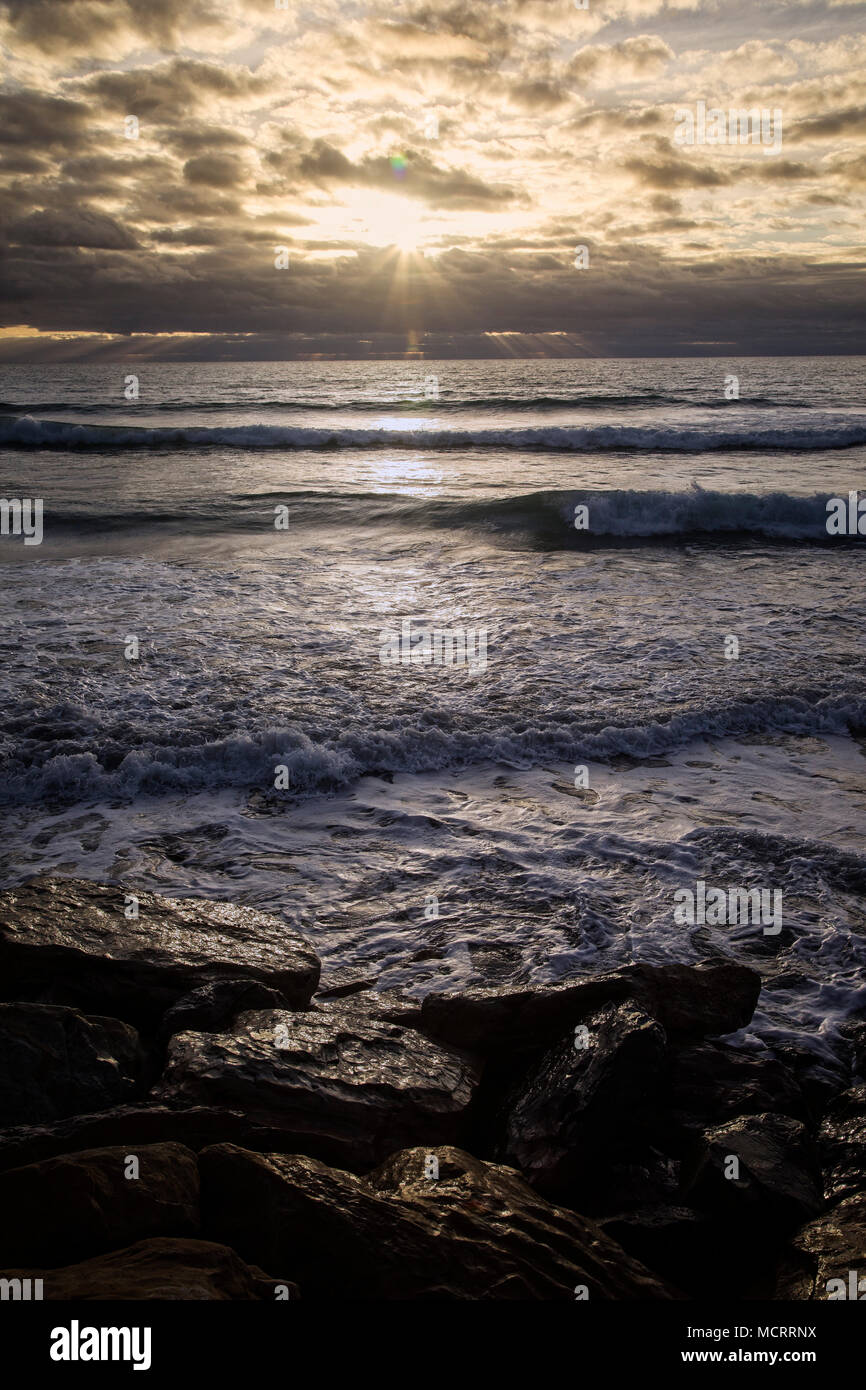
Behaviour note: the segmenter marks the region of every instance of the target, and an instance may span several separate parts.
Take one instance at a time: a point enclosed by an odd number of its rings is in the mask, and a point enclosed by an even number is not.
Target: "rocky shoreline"
[[[849,1031],[849,1055],[833,1069],[788,1049],[749,1052],[724,1040],[749,1022],[762,987],[757,971],[722,959],[697,965],[633,966],[548,986],[502,987],[410,998],[373,992],[367,979],[320,989],[320,965],[310,945],[281,920],[250,908],[140,894],[133,917],[123,888],[69,879],[38,879],[0,896],[0,1279],[42,1279],[45,1299],[696,1299],[827,1299],[829,1282],[866,1266],[866,1089],[862,1022]]]

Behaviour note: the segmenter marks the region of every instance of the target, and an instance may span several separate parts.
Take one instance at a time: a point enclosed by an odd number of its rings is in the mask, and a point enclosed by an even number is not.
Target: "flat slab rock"
[[[655,966],[639,963],[605,974],[582,977],[562,984],[465,990],[430,994],[422,1002],[420,1027],[432,1037],[485,1054],[523,1051],[548,1046],[590,1013],[611,1003],[632,1001],[661,1023],[669,1037],[720,1036],[737,1030],[750,1022],[762,984],[757,972],[730,961],[693,966],[675,964]]]
[[[433,1042],[416,1031],[333,1004],[321,1012],[258,1010],[239,1015],[232,1034],[185,1032],[174,1036],[169,1045],[166,1070],[152,1097],[174,1106],[223,1106],[244,1111],[253,1121],[303,1137],[303,1150],[357,1167],[379,1162],[401,1144],[450,1142],[458,1135],[479,1079],[479,1066],[466,1054]]]
[[[132,1019],[157,1017],[180,998],[210,980],[227,976],[257,980],[278,989],[291,1007],[305,1008],[317,986],[321,964],[311,947],[281,919],[251,908],[201,899],[171,900],[151,893],[139,893],[139,918],[130,921],[124,914],[125,888],[82,880],[39,878],[0,895],[0,985],[6,997],[31,997],[52,988],[57,1002],[81,1004]]]
[[[298,1297],[298,1286],[271,1278],[260,1269],[245,1263],[232,1249],[215,1243],[189,1239],[155,1238],[139,1242],[128,1248],[60,1269],[0,1269],[0,1279],[42,1279],[44,1301],[122,1301],[131,1300],[190,1301],[270,1301],[287,1295],[277,1293],[278,1287],[287,1290],[289,1297]]]
[[[62,1266],[155,1236],[197,1236],[199,1231],[199,1181],[195,1153],[177,1143],[101,1148],[60,1156],[0,1174],[0,1265]]]
[[[453,1147],[415,1148],[395,1155],[364,1179],[304,1157],[254,1154],[230,1145],[218,1145],[200,1154],[204,1229],[212,1238],[232,1241],[245,1258],[278,1268],[289,1264],[305,1299],[574,1300],[578,1295],[592,1299],[667,1299],[681,1296],[629,1256],[592,1222],[544,1202],[513,1170],[481,1161]],[[439,1176],[428,1177],[435,1159]]]
[[[113,1106],[133,1098],[140,1089],[143,1058],[136,1029],[125,1023],[110,1017],[87,1017],[73,1008],[25,1003],[0,1003],[0,1126],[49,1122],[74,1114]]]

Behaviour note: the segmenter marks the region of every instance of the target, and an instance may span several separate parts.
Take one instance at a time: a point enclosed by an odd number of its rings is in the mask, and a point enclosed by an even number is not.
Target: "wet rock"
[[[714,962],[695,966],[673,963],[657,966],[637,964],[627,970],[635,985],[635,998],[651,1015],[659,1020],[669,1037],[714,1037],[737,1031],[751,1022],[761,988],[761,978],[758,972],[734,962]]]
[[[229,1029],[238,1013],[258,1008],[288,1007],[288,1002],[279,991],[259,981],[242,978],[211,980],[183,997],[163,1016],[158,1033],[159,1040],[164,1042],[176,1033],[189,1030],[215,1032]]]
[[[820,1211],[823,1206],[816,1155],[803,1125],[786,1115],[765,1114],[742,1117],[706,1132],[700,1152],[683,1169],[682,1194],[687,1202],[724,1223],[732,1238],[752,1244],[783,1236]],[[738,1170],[729,1160],[737,1159]]]
[[[341,1012],[352,1009],[371,1018],[399,1024],[404,1027],[419,1029],[421,1017],[421,1001],[405,995],[399,988],[385,991],[372,991],[339,997],[317,994],[311,1004],[311,1009],[320,1012]]]
[[[808,1109],[797,1080],[780,1061],[768,1052],[747,1051],[719,1042],[707,1042],[672,1051],[669,1062],[667,1087],[664,1106],[671,1129],[685,1135],[694,1134],[742,1115],[772,1113],[786,1114],[801,1120],[807,1119]]]
[[[238,1017],[232,1034],[182,1033],[171,1039],[166,1070],[153,1098],[175,1105],[219,1105],[242,1110],[255,1122],[292,1134],[302,1151],[363,1168],[379,1161],[397,1145],[447,1142],[458,1137],[480,1075],[478,1065],[465,1054],[440,1046],[420,1034],[334,1004],[324,1012],[254,1011]]]
[[[395,1155],[365,1179],[304,1157],[253,1154],[227,1144],[205,1150],[200,1157],[205,1230],[220,1239],[231,1240],[246,1257],[274,1268],[290,1265],[306,1299],[575,1300],[575,1288],[584,1285],[590,1299],[675,1298],[676,1292],[629,1257],[591,1221],[549,1205],[508,1168],[482,1162],[452,1147],[412,1149]],[[435,1159],[439,1177],[426,1177]]]
[[[110,1107],[132,1098],[141,1087],[142,1057],[137,1033],[132,1027],[111,1017],[87,1017],[72,1008],[34,1004],[0,1003],[0,1125],[47,1122],[78,1112]]]
[[[329,973],[327,977],[321,978],[316,997],[317,1002],[327,998],[333,1000],[345,998],[361,992],[373,991],[378,979],[377,973],[359,974],[354,968]]]
[[[803,1040],[786,1039],[773,1042],[773,1053],[796,1081],[809,1115],[817,1120],[823,1113],[831,1101],[849,1086],[849,1068],[841,1062]]]
[[[854,1297],[859,1301],[866,1301],[866,1194],[846,1198],[826,1213],[802,1227],[791,1239],[780,1261],[774,1297],[779,1299],[837,1301]]]
[[[138,1145],[174,1142],[196,1151],[208,1145],[225,1141],[264,1151],[303,1151],[303,1138],[281,1128],[259,1123],[241,1111],[219,1106],[172,1106],[153,1103],[119,1107],[101,1112],[72,1117],[48,1126],[17,1126],[0,1133],[0,1172],[39,1162],[45,1159],[97,1147],[125,1145],[130,1152]]]
[[[666,1203],[617,1214],[599,1221],[605,1233],[633,1257],[680,1288],[689,1297],[698,1297],[705,1286],[706,1267],[711,1261],[712,1232],[707,1216],[689,1207]]]
[[[165,1144],[97,1149],[50,1159],[0,1174],[0,1264],[54,1266],[72,1263],[152,1236],[196,1236],[199,1228],[199,1182],[195,1155],[181,1144]]]
[[[839,1033],[846,1048],[852,1074],[854,1080],[866,1078],[866,1020],[853,1018],[847,1020],[840,1026]]]
[[[526,1179],[546,1196],[587,1211],[587,1202],[603,1204],[609,1189],[621,1190],[629,1169],[656,1166],[647,1149],[646,1134],[662,1072],[666,1043],[663,1027],[633,1003],[614,1004],[586,1017],[586,1034],[561,1041],[524,1075],[507,1101],[504,1134],[498,1157],[519,1168]]]
[[[274,1301],[281,1285],[292,1298],[300,1296],[297,1286],[269,1276],[260,1269],[246,1263],[231,1249],[224,1245],[193,1239],[155,1238],[138,1242],[130,1247],[60,1269],[8,1269],[0,1271],[0,1279],[41,1278],[43,1282],[43,1298],[47,1301],[83,1300],[88,1301],[162,1300],[171,1301]]]
[[[661,1023],[669,1035],[680,1037],[715,1036],[735,1031],[750,1022],[760,989],[760,975],[745,967],[725,962],[696,966],[635,964],[607,974],[588,976],[562,984],[543,986],[484,988],[432,994],[423,999],[420,1026],[431,1036],[485,1055],[540,1049],[561,1037],[592,1012],[613,1002],[632,1001]]]
[[[292,1008],[305,1008],[316,987],[320,966],[313,950],[282,920],[250,908],[202,900],[172,900],[149,893],[137,893],[139,918],[131,920],[124,915],[125,889],[84,880],[39,878],[0,895],[0,986],[6,998],[35,998],[74,1005],[150,1026],[179,999],[209,981],[225,977],[254,979],[277,989]]]
[[[836,1201],[866,1192],[866,1175],[864,1171],[864,1156],[866,1152],[866,1084],[861,1084],[841,1094],[829,1106],[820,1128],[818,1139],[824,1175],[824,1192],[828,1200]]]

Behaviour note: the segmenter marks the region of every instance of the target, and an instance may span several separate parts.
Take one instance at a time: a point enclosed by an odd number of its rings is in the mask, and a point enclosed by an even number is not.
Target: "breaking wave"
[[[16,806],[41,802],[77,803],[107,799],[131,800],[139,796],[249,786],[281,799],[287,794],[272,792],[275,765],[285,765],[289,773],[288,796],[309,796],[347,786],[362,776],[456,769],[490,761],[523,768],[550,760],[603,760],[623,753],[643,759],[679,748],[703,736],[722,737],[760,733],[839,734],[860,731],[866,726],[866,696],[832,696],[813,701],[794,696],[738,701],[655,718],[629,726],[549,722],[529,723],[523,717],[483,731],[434,729],[424,722],[395,729],[351,729],[330,740],[316,740],[295,726],[268,729],[251,735],[239,734],[205,743],[189,742],[183,726],[174,731],[173,743],[140,743],[107,767],[93,748],[53,755],[51,743],[43,745],[43,760],[31,749],[18,761],[12,748],[6,753],[0,802]]]
[[[866,443],[866,416],[819,415],[807,423],[757,426],[747,423],[729,427],[652,425],[542,426],[509,428],[433,429],[402,422],[394,428],[314,427],[264,424],[163,426],[96,425],[5,415],[0,417],[0,444],[26,448],[138,450],[222,448],[338,451],[344,449],[403,448],[445,451],[479,449],[582,452],[622,450],[689,452],[786,450],[791,451],[842,449]]]

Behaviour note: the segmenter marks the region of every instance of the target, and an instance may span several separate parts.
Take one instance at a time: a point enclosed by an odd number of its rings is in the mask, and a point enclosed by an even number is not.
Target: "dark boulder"
[[[710,1222],[706,1214],[689,1207],[670,1203],[662,1203],[615,1214],[599,1221],[600,1227],[630,1255],[680,1288],[687,1297],[700,1297],[705,1290],[707,1269],[712,1263],[713,1236]]]
[[[392,1300],[575,1300],[577,1289],[585,1289],[590,1299],[671,1298],[677,1293],[623,1252],[591,1221],[549,1205],[508,1168],[485,1163],[451,1147],[414,1149],[394,1155],[366,1179],[328,1167],[311,1158],[253,1154],[226,1144],[205,1150],[200,1156],[204,1229],[216,1239],[232,1241],[245,1257],[272,1268],[291,1267],[306,1299]],[[426,1177],[435,1159],[439,1176]]]
[[[199,1185],[195,1154],[178,1143],[98,1149],[54,1158],[0,1174],[0,1264],[57,1266],[78,1261],[155,1235],[196,1236],[199,1228]]]
[[[853,1297],[860,1301],[866,1300],[866,1195],[848,1197],[821,1216],[802,1227],[791,1239],[781,1259],[777,1275],[775,1297],[781,1299],[833,1301],[849,1300]]]
[[[142,1057],[137,1031],[127,1024],[108,1017],[86,1017],[73,1008],[36,1004],[0,1003],[0,1125],[49,1122],[78,1112],[110,1107],[132,1098],[141,1089]]]
[[[227,978],[207,982],[180,999],[164,1015],[158,1031],[159,1040],[163,1042],[178,1032],[192,1031],[218,1032],[230,1029],[237,1014],[254,1009],[289,1007],[288,1002],[279,991],[259,981],[242,978]]]
[[[246,1263],[231,1249],[223,1245],[194,1239],[155,1238],[140,1241],[130,1247],[60,1269],[7,1269],[0,1272],[0,1279],[43,1279],[43,1298],[47,1301],[273,1301],[283,1296],[299,1297],[297,1286],[268,1276],[260,1269]]]
[[[330,1161],[346,1162],[350,1166],[371,1166],[400,1144],[445,1142],[458,1138],[479,1078],[479,1068],[470,1057],[430,1041],[419,1033],[336,1005],[319,1012],[253,1011],[237,1018],[233,1034],[178,1033],[170,1042],[167,1067],[153,1098],[175,1106],[220,1106],[242,1110],[257,1123],[293,1135],[299,1148]]]
[[[835,1202],[848,1197],[866,1193],[866,1175],[864,1171],[864,1156],[866,1152],[866,1084],[860,1084],[839,1095],[829,1106],[820,1127],[818,1139],[824,1175],[824,1191],[827,1199]]]
[[[647,1131],[662,1073],[666,1042],[663,1027],[638,1007],[625,1003],[611,1005],[587,1017],[580,1047],[571,1035],[559,1043],[525,1074],[506,1102],[503,1137],[497,1157],[519,1168],[526,1179],[546,1197],[586,1211],[605,1205],[609,1193],[628,1187],[628,1170],[649,1167],[650,1196],[658,1162],[647,1149]],[[636,1201],[648,1195],[637,1183]]]
[[[828,1055],[805,1040],[791,1038],[773,1042],[773,1051],[775,1056],[797,1083],[809,1116],[817,1122],[833,1099],[847,1088],[850,1083],[850,1069],[841,1061]]]
[[[778,1059],[768,1052],[745,1050],[720,1042],[706,1042],[671,1050],[663,1111],[672,1132],[687,1136],[744,1115],[771,1113],[786,1114],[805,1121],[808,1109],[796,1078]]]
[[[149,893],[138,893],[138,918],[125,917],[125,888],[83,880],[38,878],[0,895],[0,986],[6,998],[30,998],[65,1003],[150,1026],[179,999],[208,981],[222,977],[255,979],[279,991],[292,1007],[305,1008],[316,987],[321,966],[313,950],[283,920],[254,909],[200,899],[172,900]]]
[[[485,1055],[531,1051],[550,1045],[600,1007],[629,1000],[654,1017],[671,1037],[715,1036],[735,1031],[750,1022],[760,990],[760,976],[749,968],[726,962],[696,966],[634,964],[608,974],[586,976],[562,984],[474,989],[430,994],[422,1002],[420,1027],[431,1036]]]
[[[815,1216],[824,1207],[815,1150],[803,1125],[786,1115],[765,1114],[742,1117],[706,1132],[700,1150],[682,1170],[682,1195],[689,1204],[712,1215],[742,1245],[765,1244],[788,1234],[802,1222]]]
[[[109,1110],[76,1116],[44,1126],[17,1126],[0,1133],[0,1172],[39,1162],[45,1159],[98,1147],[125,1146],[129,1152],[143,1144],[178,1143],[194,1151],[219,1142],[229,1142],[264,1151],[303,1152],[303,1138],[281,1128],[260,1123],[240,1110],[216,1106],[175,1106],[153,1103],[118,1107]]]

